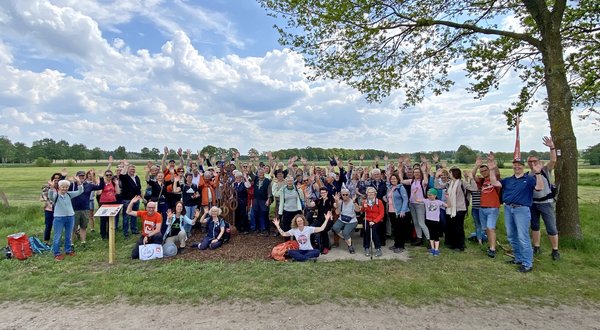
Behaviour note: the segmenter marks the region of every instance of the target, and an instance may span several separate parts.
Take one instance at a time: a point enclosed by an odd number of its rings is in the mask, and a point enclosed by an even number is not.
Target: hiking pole
[[[370,259],[373,260],[373,244],[374,246],[373,239],[373,226],[370,225],[369,228],[370,226]]]

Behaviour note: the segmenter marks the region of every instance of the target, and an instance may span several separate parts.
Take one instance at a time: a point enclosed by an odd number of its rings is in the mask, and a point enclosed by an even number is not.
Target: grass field
[[[600,172],[596,169],[585,169],[580,172],[589,184],[579,188],[581,224],[585,239],[577,242],[561,240],[562,261],[551,261],[547,239],[542,240],[543,254],[536,259],[533,273],[518,274],[514,267],[504,264],[505,257],[488,259],[480,246],[470,243],[465,253],[456,253],[443,249],[441,258],[430,258],[424,248],[410,248],[410,262],[387,261],[359,262],[355,261],[321,262],[307,264],[254,261],[233,263],[217,262],[195,262],[172,259],[156,260],[148,262],[133,261],[128,259],[134,241],[117,236],[117,263],[110,267],[107,262],[107,244],[99,239],[97,232],[90,235],[87,249],[77,249],[77,256],[58,263],[48,254],[33,257],[25,261],[0,260],[0,274],[5,285],[0,286],[0,302],[17,298],[41,301],[57,300],[66,303],[87,302],[107,302],[123,299],[136,303],[147,301],[192,303],[207,300],[249,299],[265,301],[294,299],[309,303],[332,301],[351,304],[355,299],[375,302],[388,301],[409,305],[425,304],[458,298],[478,303],[490,300],[500,303],[512,302],[514,298],[527,303],[555,304],[581,301],[600,302],[600,259],[596,256],[600,245],[600,222],[596,221],[600,210],[600,184],[594,179]],[[0,237],[21,231],[41,237],[43,229],[43,214],[39,197],[40,187],[57,168],[0,168],[0,187],[6,194],[12,206],[8,209],[0,207]],[[501,215],[498,225],[499,241],[506,243]],[[474,228],[469,217],[466,221],[468,234]],[[69,168],[71,174],[80,168]]]

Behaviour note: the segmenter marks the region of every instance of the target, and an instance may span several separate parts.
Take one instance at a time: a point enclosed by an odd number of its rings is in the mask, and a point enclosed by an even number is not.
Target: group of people
[[[513,160],[513,176],[501,178],[492,152],[484,159],[478,158],[471,172],[448,166],[435,154],[430,161],[423,156],[420,163],[411,164],[409,157],[399,157],[397,164],[385,157],[369,166],[363,164],[362,156],[355,166],[353,161],[344,162],[335,156],[326,167],[315,166],[303,158],[291,157],[286,164],[276,161],[269,152],[267,162],[260,162],[255,155],[243,162],[237,153],[229,160],[212,158],[199,153],[194,160],[190,151],[177,150],[178,161],[165,159],[170,151],[166,148],[161,164],[148,163],[144,170],[145,190],[136,171],[136,166],[121,160],[113,173],[111,157],[105,171],[97,177],[94,171],[78,172],[71,182],[65,179],[66,173],[55,173],[43,188],[42,198],[45,202],[46,226],[44,238],[48,242],[53,227],[53,251],[58,260],[62,259],[59,249],[61,233],[65,229],[65,253],[72,254],[70,233],[76,233],[85,243],[86,229],[93,220],[94,199],[100,204],[123,204],[122,222],[117,215],[115,222],[125,237],[138,234],[138,216],[142,223],[142,234],[131,254],[136,259],[139,244],[171,242],[184,249],[193,229],[206,232],[206,236],[196,247],[215,249],[222,245],[225,226],[221,213],[226,207],[233,212],[233,222],[241,234],[255,232],[263,236],[280,235],[285,239],[297,239],[301,250],[289,254],[294,260],[305,261],[327,253],[344,241],[350,254],[356,253],[351,234],[362,226],[364,256],[382,256],[387,237],[393,238],[389,248],[394,253],[402,253],[408,243],[414,246],[427,245],[432,256],[440,256],[440,237],[449,249],[465,251],[464,221],[470,206],[476,230],[476,238],[481,245],[487,240],[487,256],[496,258],[496,239],[495,230],[500,208],[503,204],[506,232],[514,254],[513,262],[521,272],[532,271],[534,253],[540,253],[540,216],[544,220],[552,248],[552,259],[559,259],[557,230],[553,207],[555,191],[550,179],[556,159],[556,152],[551,138],[544,137],[543,142],[550,150],[550,160],[545,166],[534,156],[528,157],[529,172],[525,172],[525,161],[519,158]],[[106,240],[108,217],[100,217],[100,235]],[[140,203],[145,203],[145,211],[139,211]],[[270,209],[274,210],[274,221],[270,220]],[[530,238],[529,229],[533,235],[533,247]]]

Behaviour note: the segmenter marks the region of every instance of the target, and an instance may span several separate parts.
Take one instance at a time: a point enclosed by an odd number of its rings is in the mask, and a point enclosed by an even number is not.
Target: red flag
[[[519,115],[516,119],[516,138],[514,152],[513,159],[521,159],[520,144],[520,138],[519,127],[520,121],[520,117]]]

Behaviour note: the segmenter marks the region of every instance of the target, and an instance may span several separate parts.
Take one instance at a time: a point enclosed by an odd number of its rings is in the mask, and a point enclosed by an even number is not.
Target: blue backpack
[[[51,247],[43,242],[38,238],[34,236],[30,237],[29,236],[29,241],[31,248],[32,252],[36,253],[34,254],[39,254],[46,251],[50,251]]]

